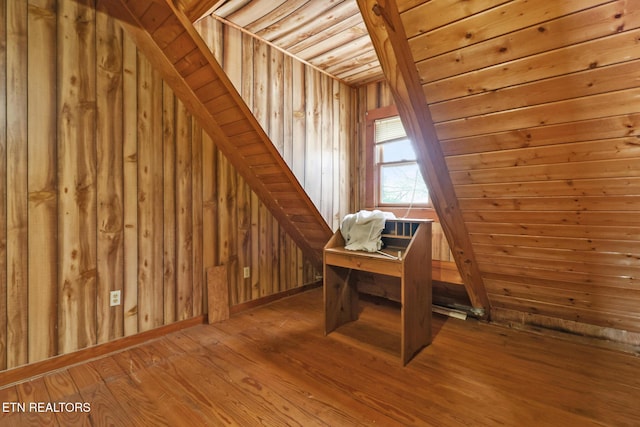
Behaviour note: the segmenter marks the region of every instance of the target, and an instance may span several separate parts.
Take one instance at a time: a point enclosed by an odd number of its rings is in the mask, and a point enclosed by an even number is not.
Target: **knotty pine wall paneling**
[[[8,187],[7,176],[7,147],[8,111],[6,102],[0,102],[0,313],[4,313],[0,318],[0,369],[4,369],[8,364],[9,355],[7,351],[8,341],[8,296],[7,243],[7,191]],[[7,74],[7,49],[0,49],[0,98],[6,100],[8,95]],[[7,46],[8,11],[6,7],[0,7],[0,37],[5,47]]]
[[[58,3],[58,80],[57,114],[58,118],[58,282],[58,344],[60,353],[66,353],[96,344],[97,246],[97,180],[96,126],[96,78],[95,11],[91,3],[71,1]],[[16,171],[16,175],[24,175],[23,171]],[[48,245],[53,242],[41,242]],[[34,117],[26,119],[38,120]]]
[[[311,67],[297,61],[265,43],[235,28],[227,27],[212,17],[206,17],[196,23],[196,27],[259,122],[329,224],[335,229],[344,215],[355,207],[333,202],[336,197],[344,203],[349,199],[340,180],[346,181],[345,172],[341,172],[339,158],[347,160],[351,157],[347,146],[355,137],[355,102],[356,90],[334,80]]]
[[[191,161],[192,167],[192,205],[197,209],[191,209],[192,221],[192,256],[191,260],[192,268],[192,292],[190,298],[185,297],[184,305],[179,294],[179,305],[184,307],[182,316],[178,315],[178,320],[186,319],[205,313],[206,277],[206,269],[214,263],[205,264],[204,249],[204,212],[203,207],[204,203],[203,184],[204,175],[203,152],[204,132],[196,121],[192,119],[192,153]]]
[[[162,140],[162,82],[157,73],[142,55],[138,55],[137,116],[138,196],[138,331],[145,331],[161,325],[163,321],[163,281],[162,276],[163,226],[163,211],[157,207],[163,206],[162,176],[163,172],[162,151],[158,148]],[[178,205],[181,210],[187,207]]]
[[[29,7],[27,40],[30,46],[42,46],[42,51],[27,47],[28,63],[33,65],[28,69],[28,105],[27,116],[39,117],[39,121],[28,121],[27,135],[34,142],[28,145],[28,231],[28,259],[39,259],[43,261],[39,264],[29,263],[29,328],[35,330],[29,334],[28,343],[29,359],[41,359],[53,356],[57,353],[56,323],[52,321],[56,316],[57,306],[51,302],[57,300],[57,246],[53,244],[43,244],[43,242],[55,242],[57,230],[57,193],[56,98],[56,25],[55,2],[49,0],[31,3]]]
[[[163,168],[163,258],[163,281],[164,303],[163,313],[165,321],[172,322],[177,319],[175,304],[177,289],[177,274],[179,261],[176,257],[179,234],[176,224],[176,186],[180,178],[176,173],[176,155],[177,151],[176,130],[176,111],[177,103],[173,94],[164,82],[163,91]]]
[[[196,22],[196,27],[250,109],[331,227],[337,229],[342,218],[355,207],[349,196],[349,149],[355,137],[355,90],[326,76],[318,71],[295,60],[265,43],[209,17]],[[231,300],[235,303],[287,289],[316,275],[302,259],[301,253],[292,244],[266,209],[246,186],[240,176],[218,175],[225,183],[219,187],[229,189],[226,196],[219,196],[220,220],[229,226],[220,228],[220,232],[226,234],[238,229],[236,240],[221,236],[219,240],[220,260],[230,266],[230,280],[237,285],[232,287]],[[243,267],[250,267],[250,278],[243,278]],[[220,169],[225,168],[226,159],[221,159]]]
[[[189,317],[192,306],[192,278],[194,274],[192,262],[194,236],[192,211],[187,207],[192,206],[192,194],[191,190],[192,182],[192,131],[190,115],[183,105],[179,103],[174,110],[174,116],[176,125],[175,144],[175,174],[176,208],[174,212],[176,225],[175,229],[176,265],[176,286],[174,298],[179,302],[180,310],[175,313],[176,319],[181,320]]]
[[[135,335],[138,331],[137,311],[138,303],[138,198],[137,192],[138,186],[137,121],[137,99],[135,95],[137,91],[137,49],[132,40],[123,35],[122,51],[123,63],[122,71],[123,101],[123,218],[124,261],[123,263],[124,275],[123,294],[121,299],[123,303],[124,326],[123,330],[124,336]]]
[[[437,132],[492,306],[494,319],[534,324],[637,344],[640,327],[637,260],[640,231],[638,194],[640,97],[639,67],[640,63],[640,9],[630,1],[587,0],[550,3],[509,1],[475,10],[450,9],[459,16],[434,13],[445,1],[419,1],[401,15]],[[424,15],[434,16],[425,27]],[[455,34],[469,34],[462,39]]]
[[[97,162],[97,222],[98,226],[97,241],[97,293],[96,297],[97,315],[97,343],[106,342],[123,335],[123,305],[113,308],[109,307],[110,291],[123,289],[124,275],[124,235],[123,198],[124,194],[123,129],[123,95],[122,72],[123,62],[122,51],[123,35],[116,23],[103,13],[96,13],[96,92],[101,95],[96,98],[97,104],[96,148]]]
[[[218,212],[219,207],[217,201],[218,191],[217,168],[213,167],[217,162],[217,152],[213,143],[210,137],[207,133],[202,133],[202,203],[203,207],[202,212],[202,262],[205,269],[218,264],[218,251],[217,242],[219,241]],[[205,289],[203,289],[204,296],[202,303],[205,304],[208,300]],[[202,311],[206,312],[204,304]]]
[[[0,370],[10,369],[204,314],[207,305],[205,268],[221,264],[230,264],[230,292],[233,305],[313,282],[317,272],[216,148],[213,140],[207,136],[117,23],[90,0],[14,0],[0,5],[0,62],[0,172]],[[305,104],[304,97],[293,98],[294,85],[305,81],[285,78],[305,69],[267,50],[264,74],[238,72],[240,88],[253,105],[278,93],[277,97],[292,96],[284,112]],[[291,124],[286,122],[277,102],[268,102],[262,119],[284,139],[295,132],[298,111],[288,113]],[[244,51],[239,58],[229,49],[227,66],[243,70],[250,55]],[[272,88],[265,79],[270,68],[280,71],[280,83]],[[122,306],[109,307],[110,291],[120,289]],[[298,151],[297,141],[280,144],[284,153]],[[257,85],[264,85],[266,96],[253,95]],[[255,43],[239,36],[238,44],[253,47]],[[340,112],[339,119],[347,124],[351,111]],[[250,266],[251,276],[246,279],[241,275],[243,266]],[[226,38],[219,41],[217,51],[222,55]]]
[[[27,225],[28,221],[27,198],[27,176],[26,178],[28,148],[24,143],[27,137],[27,83],[23,78],[27,73],[27,5],[20,2],[7,2],[6,7],[7,18],[6,27],[6,102],[7,106],[6,119],[6,159],[4,159],[6,171],[6,196],[5,200],[6,212],[6,282],[7,326],[5,334],[6,349],[12,349],[7,354],[7,365],[25,364],[28,359],[28,341],[27,337],[28,325],[28,242]]]

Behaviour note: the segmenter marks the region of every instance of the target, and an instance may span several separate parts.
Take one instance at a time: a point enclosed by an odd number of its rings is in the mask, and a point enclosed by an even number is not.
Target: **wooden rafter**
[[[392,0],[358,0],[358,4],[380,61],[386,78],[391,88],[403,123],[414,144],[419,160],[420,169],[428,184],[434,207],[438,213],[443,231],[448,239],[455,260],[472,303],[482,317],[488,318],[490,314],[490,304],[467,230],[437,136],[436,132],[412,56],[396,3]]]
[[[137,0],[112,0],[103,2],[111,14],[122,21],[123,25],[140,49],[154,66],[222,152],[241,175],[283,228],[316,266],[322,266],[322,249],[331,236],[332,231],[237,91],[187,17],[173,5],[171,0],[156,0],[149,2],[141,2]]]
[[[176,4],[180,10],[184,13],[191,22],[194,23],[206,16],[212,13],[222,5],[226,0],[176,0]]]

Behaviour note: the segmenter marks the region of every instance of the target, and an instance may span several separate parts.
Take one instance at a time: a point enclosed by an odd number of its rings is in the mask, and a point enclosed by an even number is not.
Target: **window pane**
[[[404,165],[382,165],[380,170],[381,178],[381,186],[380,203],[385,204],[428,204],[428,190],[416,163]]]
[[[385,143],[381,145],[381,157],[378,161],[385,163],[391,162],[416,160],[416,156],[411,143],[409,139]]]

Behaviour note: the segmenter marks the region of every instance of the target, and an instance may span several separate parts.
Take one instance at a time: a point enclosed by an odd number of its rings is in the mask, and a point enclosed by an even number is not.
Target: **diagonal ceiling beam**
[[[179,9],[183,12],[192,23],[196,22],[202,18],[212,13],[222,5],[226,0],[176,0],[175,3]]]
[[[394,96],[402,122],[412,140],[418,156],[421,172],[427,183],[432,200],[472,304],[485,319],[490,315],[490,304],[464,220],[462,216],[454,189],[418,75],[395,0],[358,0],[358,4],[384,72]]]
[[[280,224],[316,267],[322,266],[322,249],[333,233],[330,228],[218,63],[187,17],[174,6],[171,0],[105,0],[100,2],[111,15],[119,19],[140,50],[155,67],[195,118]]]

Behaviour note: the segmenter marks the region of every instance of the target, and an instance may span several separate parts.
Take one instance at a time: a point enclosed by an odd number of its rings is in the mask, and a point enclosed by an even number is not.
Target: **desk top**
[[[393,261],[401,261],[404,255],[406,248],[387,247],[382,249],[378,252],[357,251],[345,249],[344,247],[333,247],[331,248],[325,248],[326,252],[335,254],[340,255],[363,257],[386,260]],[[398,252],[400,252],[401,256],[398,256]]]

